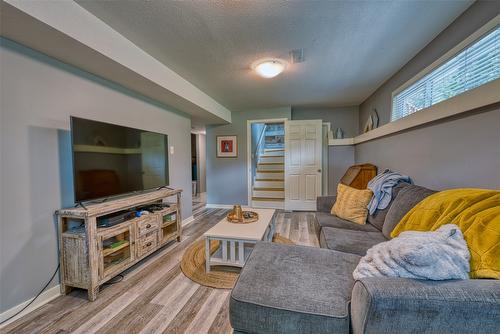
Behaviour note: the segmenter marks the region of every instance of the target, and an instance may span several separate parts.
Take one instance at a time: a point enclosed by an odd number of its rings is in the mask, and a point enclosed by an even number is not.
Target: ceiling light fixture
[[[287,65],[285,61],[281,59],[277,59],[273,58],[274,59],[262,59],[257,61],[253,63],[251,67],[256,73],[262,77],[267,78],[272,78],[278,75],[284,71]]]

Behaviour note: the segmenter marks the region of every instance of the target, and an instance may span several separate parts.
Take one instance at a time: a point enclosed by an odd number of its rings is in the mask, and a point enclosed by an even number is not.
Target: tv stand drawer
[[[159,223],[158,218],[156,214],[149,214],[145,216],[144,217],[144,218],[137,222],[137,229],[138,237],[141,237],[151,232],[156,231],[159,229]]]
[[[158,231],[154,231],[149,233],[137,240],[137,257],[139,258],[157,249],[158,245],[159,234]]]

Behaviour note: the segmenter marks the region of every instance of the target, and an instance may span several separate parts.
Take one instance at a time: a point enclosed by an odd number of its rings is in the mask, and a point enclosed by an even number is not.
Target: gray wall
[[[435,189],[441,189],[457,187],[473,187],[500,188],[500,179],[497,174],[500,169],[500,107],[496,105],[477,111],[472,111],[466,114],[425,125],[399,133],[369,141],[355,146],[355,163],[373,163],[379,167],[379,171],[388,168],[402,172],[412,177],[416,183]],[[390,121],[391,101],[392,92],[496,16],[500,11],[500,2],[479,1],[472,6],[422,50],[360,106],[360,129],[361,131],[372,108],[377,108],[382,125]]]
[[[354,165],[355,157],[355,150],[354,146],[329,146],[328,157],[328,195],[336,195],[337,187],[340,180],[350,166]]]
[[[191,170],[185,166],[190,166],[190,120],[181,113],[170,111],[163,106],[106,81],[4,39],[0,39],[1,97],[1,146],[0,281],[0,313],[33,297],[50,277],[57,265],[57,249],[56,226],[53,214],[58,208],[73,204],[72,173],[69,128],[69,116],[74,115],[168,134],[169,144],[175,146],[175,154],[170,157],[170,185],[183,188],[183,217],[191,216]],[[58,278],[50,286],[57,284]]]
[[[348,107],[324,108],[299,108],[294,107],[292,110],[292,120],[300,120],[321,119],[325,122],[330,122],[333,131],[340,126],[344,132],[344,137],[347,138],[356,136],[359,131],[358,127],[359,121],[359,110],[358,106],[352,106]]]
[[[247,120],[284,118],[291,119],[291,107],[279,108],[238,112],[232,112],[232,124],[217,126],[211,126],[207,127],[207,203],[212,204],[242,204],[246,205],[248,201],[247,170]],[[238,135],[238,158],[216,158],[216,135]]]
[[[438,190],[447,188],[464,187],[476,187],[500,189],[500,179],[499,175],[500,167],[500,104],[480,112],[473,112],[465,117],[450,119],[423,127],[356,145],[355,154],[357,163],[372,163],[378,166],[380,171],[387,168],[399,171],[412,177],[415,183]]]
[[[386,124],[390,121],[392,92],[398,88],[436,60],[500,13],[500,1],[478,1],[469,8],[403,67],[380,87],[365,101],[360,105],[359,124],[359,131],[362,131],[371,110],[376,107],[380,120],[380,125]]]

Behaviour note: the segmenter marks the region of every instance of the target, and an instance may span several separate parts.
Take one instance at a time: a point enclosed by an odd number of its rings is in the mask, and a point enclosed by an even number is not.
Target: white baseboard
[[[183,228],[184,227],[187,226],[189,224],[194,221],[194,217],[192,214],[191,216],[183,220],[181,224]]]
[[[59,284],[43,292],[32,304],[19,314],[8,321],[0,325],[0,328],[4,327],[10,323],[31,312],[60,296],[60,286]],[[0,314],[0,322],[2,322],[18,312],[28,304],[33,299],[30,299],[7,310]]]
[[[232,209],[233,207],[233,205],[216,204],[208,204],[207,202],[206,207],[207,208],[213,208],[228,209]]]

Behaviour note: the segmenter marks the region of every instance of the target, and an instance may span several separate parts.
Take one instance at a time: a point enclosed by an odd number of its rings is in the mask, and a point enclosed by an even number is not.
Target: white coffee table
[[[206,272],[210,272],[210,267],[215,265],[243,267],[254,246],[257,241],[272,241],[275,229],[274,217],[275,209],[262,209],[243,207],[243,211],[253,211],[259,213],[259,220],[255,222],[246,224],[237,224],[228,222],[226,217],[206,232],[204,234],[205,242]],[[210,255],[210,240],[220,241],[220,244],[216,252]]]

